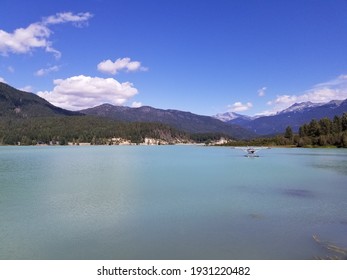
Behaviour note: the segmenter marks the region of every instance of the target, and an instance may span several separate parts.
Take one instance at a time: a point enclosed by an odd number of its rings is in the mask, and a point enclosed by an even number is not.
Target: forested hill
[[[166,125],[154,123],[126,123],[108,119],[92,116],[62,116],[60,117],[42,117],[19,119],[0,119],[0,144],[5,145],[25,145],[48,144],[56,144],[65,145],[69,142],[77,144],[80,143],[103,144],[117,144],[112,138],[120,138],[136,144],[145,142],[145,138],[153,138],[166,143],[189,142],[192,136],[179,131]]]
[[[62,116],[81,115],[80,113],[69,111],[55,106],[35,94],[18,90],[4,83],[0,82],[0,116],[3,117],[26,118],[35,117]]]
[[[109,104],[104,104],[99,106],[80,111],[82,113],[88,115],[101,116],[116,120],[130,122],[153,122],[165,124],[188,133],[221,133],[233,138],[244,139],[253,138],[255,134],[237,125],[232,124],[228,124],[209,116],[205,116],[177,110],[166,110],[154,108],[149,106],[145,106],[137,108],[133,108],[122,106],[116,106]]]
[[[183,131],[187,134],[204,134],[204,138],[209,138],[210,136],[214,138],[218,135],[225,135],[232,138],[248,139],[256,135],[239,126],[225,123],[208,116],[203,116],[187,112],[176,110],[166,110],[158,109],[147,106],[137,108],[133,108],[122,106],[115,106],[108,104],[102,105],[77,112],[66,110],[55,106],[35,94],[18,90],[4,83],[0,83],[0,115],[3,119],[2,122],[7,119],[27,119],[40,117],[77,116],[87,115],[112,120],[118,122],[122,122],[160,123],[175,128],[175,130]]]
[[[204,132],[198,135],[185,131],[170,124],[164,124],[158,119],[138,119],[134,121],[130,121],[125,118],[121,118],[117,120],[108,116],[88,116],[83,113],[70,111],[54,106],[45,100],[34,94],[18,90],[4,83],[0,83],[0,145],[31,145],[39,143],[46,144],[54,143],[65,144],[68,142],[73,142],[77,143],[84,142],[96,144],[112,144],[112,138],[120,138],[136,143],[143,143],[146,138],[152,138],[160,140],[161,143],[179,143],[193,141],[205,141],[218,139],[222,136],[235,137],[228,129],[225,134],[221,131],[211,129],[208,122],[203,122],[207,117],[198,119],[200,122],[196,132]],[[178,119],[184,127],[184,119]],[[193,118],[195,114],[187,113]],[[222,123],[222,127],[230,128]]]
[[[231,141],[224,145],[237,146],[285,146],[308,147],[332,147],[347,148],[347,113],[343,113],[342,116],[334,116],[333,119],[327,118],[323,118],[318,120],[314,119],[307,123],[306,123],[299,127],[299,133],[294,133],[293,129],[289,125],[282,134],[272,137],[266,137],[254,139],[250,141]]]

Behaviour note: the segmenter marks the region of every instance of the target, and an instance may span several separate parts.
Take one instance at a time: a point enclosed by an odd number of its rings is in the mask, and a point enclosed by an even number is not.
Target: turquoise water
[[[229,148],[189,146],[71,146],[67,147],[0,147],[0,259],[310,259],[334,255],[323,244],[331,244],[347,248],[347,150],[337,149],[275,149],[259,151],[260,158],[245,158],[242,151]],[[319,243],[313,240],[314,235],[326,243]]]

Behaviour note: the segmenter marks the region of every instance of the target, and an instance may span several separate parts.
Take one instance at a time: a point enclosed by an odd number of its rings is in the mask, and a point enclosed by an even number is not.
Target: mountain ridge
[[[289,107],[277,113],[276,115],[286,113],[292,112],[296,112],[304,110],[308,108],[312,108],[320,106],[326,104],[324,103],[314,103],[310,101],[306,101],[308,102],[295,103]]]
[[[230,112],[213,116],[206,116],[195,114],[190,112],[171,109],[159,109],[149,106],[144,106],[136,108],[124,106],[117,106],[109,104],[104,104],[78,111],[71,111],[57,107],[33,93],[22,91],[0,81],[0,116],[4,118],[27,119],[27,118],[61,116],[81,116],[85,115],[94,116],[125,122],[159,123],[171,126],[181,131],[196,134],[218,133],[232,138],[241,139],[253,138],[257,136],[280,134],[284,132],[287,126],[290,126],[294,132],[298,132],[299,127],[304,124],[309,122],[313,119],[320,119],[326,117],[332,119],[335,115],[340,116],[347,111],[347,100],[332,100],[326,103],[303,102],[294,104],[274,115],[268,116],[260,116],[252,117]]]
[[[266,116],[262,116],[252,119],[248,119],[244,117],[240,118],[235,118],[226,122],[239,125],[259,135],[270,135],[283,133],[287,126],[290,126],[294,132],[298,132],[300,126],[311,121],[313,119],[321,119],[325,117],[332,119],[335,115],[340,116],[345,112],[347,112],[347,99],[343,100],[332,100],[326,103],[315,103],[308,101],[309,102],[296,103],[274,115]]]
[[[237,125],[232,124],[228,124],[209,116],[198,115],[190,112],[183,111],[172,109],[159,109],[149,106],[144,106],[136,108],[121,106],[117,106],[109,104],[104,104],[79,111],[81,113],[88,115],[92,115],[109,118],[122,121],[131,122],[155,122],[170,125],[178,129],[191,133],[222,133],[234,138],[250,138],[256,135]]]
[[[105,104],[79,111],[71,111],[57,107],[33,93],[22,91],[8,85],[4,83],[0,83],[0,116],[3,117],[3,121],[14,119],[18,120],[25,119],[53,117],[62,116],[80,116],[87,115],[125,122],[158,123],[168,125],[183,132],[187,132],[191,134],[203,134],[216,133],[227,136],[231,138],[242,139],[252,138],[256,135],[239,126],[232,124],[228,124],[208,116],[197,115],[192,113],[171,109],[166,110],[158,109],[148,106],[143,106],[138,108],[134,108],[123,106],[116,106],[109,104]]]
[[[0,116],[5,117],[25,118],[36,117],[46,117],[59,115],[63,116],[67,116],[80,115],[80,113],[71,111],[55,106],[44,99],[35,94],[28,92],[19,90],[7,84],[0,82]]]
[[[211,116],[213,117],[220,120],[224,122],[227,122],[236,119],[240,118],[242,119],[251,120],[257,118],[256,116],[254,117],[249,116],[236,113],[237,112],[225,112],[227,113],[222,113]]]

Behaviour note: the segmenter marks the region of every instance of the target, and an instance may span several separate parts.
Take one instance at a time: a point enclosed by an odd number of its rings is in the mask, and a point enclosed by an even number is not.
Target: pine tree
[[[290,140],[294,139],[293,138],[293,132],[291,127],[289,126],[288,125],[285,131],[284,137]]]

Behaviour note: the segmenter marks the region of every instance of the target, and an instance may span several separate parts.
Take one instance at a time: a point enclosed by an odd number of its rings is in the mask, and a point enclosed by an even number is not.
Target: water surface
[[[347,151],[340,149],[275,149],[259,151],[260,157],[254,159],[243,157],[243,152],[229,148],[186,146],[71,146],[67,147],[0,147],[0,259],[308,259],[337,255],[324,246],[331,243],[342,248],[347,248]],[[319,238],[320,242],[313,240],[313,235]],[[346,256],[337,254],[340,259]]]

